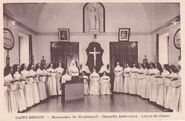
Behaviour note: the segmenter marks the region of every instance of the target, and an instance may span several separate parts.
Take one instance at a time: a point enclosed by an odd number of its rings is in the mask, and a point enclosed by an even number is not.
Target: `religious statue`
[[[96,7],[92,6],[88,6],[87,8],[88,14],[89,28],[90,31],[97,30],[95,31],[99,31],[100,27],[100,20],[98,10]]]
[[[93,34],[99,34],[101,32],[105,32],[105,9],[103,5],[104,4],[97,2],[99,3],[88,3],[84,4],[83,11],[83,32],[85,32]]]

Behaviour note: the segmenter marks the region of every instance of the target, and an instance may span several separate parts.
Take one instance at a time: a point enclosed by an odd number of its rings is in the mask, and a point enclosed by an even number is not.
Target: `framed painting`
[[[69,28],[60,28],[59,27],[58,32],[59,41],[64,41],[69,42],[70,40],[70,35]]]
[[[130,28],[119,28],[118,39],[120,41],[129,41],[130,32]]]

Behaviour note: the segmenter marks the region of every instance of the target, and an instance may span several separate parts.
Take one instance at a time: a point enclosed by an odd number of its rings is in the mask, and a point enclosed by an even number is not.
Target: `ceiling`
[[[29,28],[37,32],[53,32],[57,28],[61,26],[64,27],[70,27],[74,31],[80,31],[83,22],[82,19],[82,11],[84,3],[47,3],[14,3],[4,4],[4,15],[5,15],[23,24]],[[109,27],[107,27],[108,31],[114,31],[113,27],[119,27],[119,23],[122,27],[123,26],[127,25],[135,29],[135,31],[142,31],[143,25],[144,27],[143,31],[147,32],[152,31],[161,26],[176,16],[180,15],[180,8],[179,4],[175,3],[155,3],[157,4],[149,3],[104,3],[106,13],[105,14],[107,23]],[[121,23],[116,19],[122,19],[124,23]],[[115,18],[115,20],[109,20]],[[70,22],[73,20],[75,22]]]

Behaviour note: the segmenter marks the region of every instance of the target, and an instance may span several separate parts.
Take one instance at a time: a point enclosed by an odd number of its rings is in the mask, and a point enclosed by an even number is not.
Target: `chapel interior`
[[[181,59],[181,52],[175,42],[175,36],[180,29],[180,3],[107,3],[101,2],[103,3],[3,3],[3,27],[10,30],[13,35],[14,40],[13,47],[8,49],[4,47],[4,67],[8,65],[12,66],[16,64],[20,65],[24,63],[29,64],[37,64],[43,62],[47,65],[50,63],[56,64],[61,63],[64,70],[68,68],[74,60],[77,67],[80,68],[86,65],[89,69],[90,73],[95,71],[100,73],[102,67],[106,67],[110,70],[108,75],[110,78],[111,91],[110,95],[86,95],[82,94],[84,86],[84,81],[75,82],[80,76],[71,79],[72,81],[65,84],[65,88],[59,87],[63,93],[61,95],[48,97],[48,99],[35,105],[34,105],[23,111],[17,111],[25,113],[34,112],[163,112],[167,111],[172,112],[177,110],[166,107],[157,103],[153,100],[144,99],[140,94],[143,91],[135,93],[114,92],[114,78],[115,80],[114,70],[118,61],[123,70],[126,65],[140,64],[145,62],[150,63],[159,63],[162,65],[166,64],[178,66]],[[70,100],[79,96],[84,99]],[[100,78],[103,74],[103,70],[100,75]],[[180,110],[178,101],[178,111]],[[70,98],[69,101],[64,100]]]

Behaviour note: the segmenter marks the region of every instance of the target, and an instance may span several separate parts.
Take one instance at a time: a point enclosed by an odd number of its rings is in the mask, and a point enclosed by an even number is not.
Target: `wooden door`
[[[77,42],[51,42],[51,62],[55,64],[56,63],[61,62],[63,64],[64,68],[70,67],[69,66],[71,62],[73,58],[74,59],[78,62],[79,60],[79,43]]]
[[[119,61],[122,67],[126,66],[124,65],[126,64],[133,65],[133,64],[138,62],[138,51],[137,42],[110,42],[110,62],[111,70],[113,70],[115,68],[117,60],[118,61]]]

